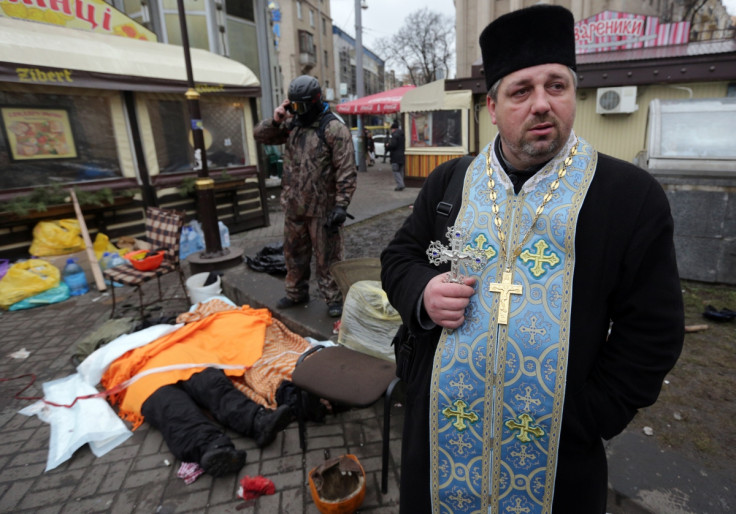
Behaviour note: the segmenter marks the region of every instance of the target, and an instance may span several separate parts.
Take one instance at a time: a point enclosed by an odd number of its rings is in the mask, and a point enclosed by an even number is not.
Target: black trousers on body
[[[148,423],[160,430],[170,450],[177,459],[186,462],[200,462],[202,456],[208,447],[232,445],[231,440],[217,424],[203,411],[208,411],[214,419],[222,425],[246,436],[252,436],[254,416],[261,406],[248,398],[234,386],[221,369],[208,368],[203,371],[192,375],[188,380],[161,387],[152,394],[142,405],[142,413]]]

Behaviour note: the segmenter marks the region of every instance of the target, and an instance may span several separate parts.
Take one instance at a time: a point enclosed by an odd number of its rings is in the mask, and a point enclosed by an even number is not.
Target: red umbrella
[[[413,85],[407,85],[347,102],[336,105],[337,112],[341,114],[387,114],[399,112],[401,99],[407,91],[416,87]]]

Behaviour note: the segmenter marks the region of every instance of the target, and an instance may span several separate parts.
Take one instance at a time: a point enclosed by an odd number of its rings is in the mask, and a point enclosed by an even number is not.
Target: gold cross
[[[519,430],[519,434],[515,436],[522,442],[528,442],[531,440],[527,433],[530,433],[540,439],[545,433],[541,427],[535,425],[531,425],[533,419],[528,413],[524,413],[519,416],[520,423],[514,420],[509,420],[504,423],[511,430]]]
[[[457,376],[459,376],[459,381],[455,381],[453,380],[449,381],[449,386],[458,388],[458,397],[461,398],[464,396],[464,390],[472,390],[474,386],[465,383],[464,381],[465,377],[465,373],[461,373]]]
[[[501,283],[491,283],[489,286],[489,292],[495,292],[500,293],[499,302],[498,319],[498,323],[506,325],[508,321],[510,306],[510,294],[522,294],[522,285],[518,284],[512,284],[512,272],[508,271],[504,271],[502,281]]]
[[[548,255],[544,255],[544,251],[548,248],[547,244],[542,238],[533,246],[537,249],[537,253],[533,254],[528,250],[524,250],[520,255],[520,257],[525,263],[530,260],[533,260],[535,264],[530,270],[535,277],[541,276],[545,271],[542,265],[546,263],[553,267],[561,261],[556,254],[552,253]]]
[[[464,509],[464,503],[472,503],[471,499],[465,496],[465,491],[461,489],[456,491],[453,495],[449,496],[448,495],[448,499],[455,503],[458,509]]]
[[[530,318],[531,326],[523,326],[519,328],[519,331],[523,333],[530,333],[530,338],[527,345],[531,346],[536,345],[536,335],[546,335],[546,329],[542,327],[543,328],[537,328],[536,325],[538,319],[535,315]]]
[[[511,512],[515,514],[527,513],[530,512],[530,509],[521,505],[521,499],[516,497],[515,501],[515,505],[513,506],[508,506],[505,511]]]
[[[528,458],[531,461],[537,459],[537,455],[527,452],[527,445],[521,446],[521,451],[511,451],[510,454],[511,456],[519,458],[519,464],[524,467]]]
[[[457,439],[451,440],[449,441],[449,445],[455,446],[456,450],[459,455],[463,455],[465,453],[465,449],[468,449],[472,447],[472,444],[465,441],[463,434],[459,434]]]
[[[517,394],[514,397],[514,399],[525,403],[525,409],[529,409],[530,403],[538,406],[541,405],[541,400],[538,399],[531,396],[532,390],[531,386],[525,386],[525,395]]]
[[[465,419],[473,423],[479,420],[479,418],[475,412],[465,412],[465,410],[468,406],[464,401],[459,399],[454,402],[455,410],[453,411],[450,407],[446,407],[442,412],[445,417],[449,419],[456,416],[456,420],[453,424],[457,430],[461,431],[467,428],[467,426],[464,422]]]
[[[485,235],[481,233],[472,241],[476,244],[476,250],[482,252],[485,256],[487,260],[489,260],[496,255],[496,252],[492,245],[485,246],[488,240]],[[470,252],[474,248],[470,245],[466,245],[465,250]]]

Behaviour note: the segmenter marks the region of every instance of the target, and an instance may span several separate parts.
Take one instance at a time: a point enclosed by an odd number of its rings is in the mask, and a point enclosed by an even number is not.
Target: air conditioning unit
[[[623,86],[619,87],[597,88],[596,114],[608,114],[631,113],[638,110],[638,105],[636,104],[637,86]]]

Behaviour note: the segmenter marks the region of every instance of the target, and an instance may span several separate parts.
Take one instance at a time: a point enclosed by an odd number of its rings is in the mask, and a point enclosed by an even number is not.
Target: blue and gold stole
[[[498,323],[499,293],[490,291],[501,281],[507,263],[499,262],[500,244],[492,213],[485,154],[493,149],[492,142],[473,162],[466,173],[461,208],[455,224],[468,230],[468,247],[484,251],[489,261],[480,275],[465,267],[463,274],[479,279],[465,315],[465,324],[453,331],[444,330],[434,360],[430,405],[431,469],[433,512],[438,513],[551,513],[567,370],[574,263],[574,247],[577,218],[597,164],[597,154],[590,144],[571,135],[563,151],[525,184],[518,197],[494,155],[492,165],[499,210],[513,284],[521,286],[522,294],[511,294],[508,325]],[[575,142],[578,150],[556,190],[549,189]],[[545,194],[552,195],[516,258],[512,252],[523,241]]]

